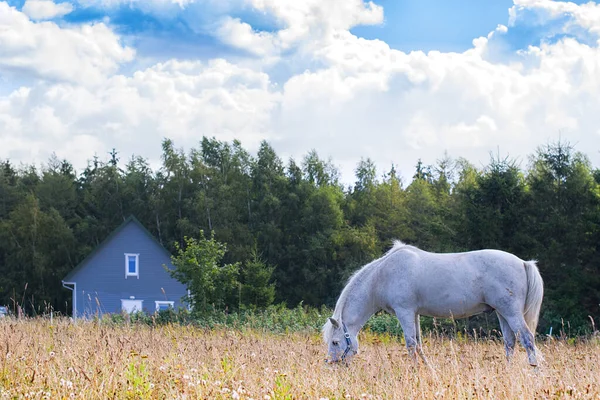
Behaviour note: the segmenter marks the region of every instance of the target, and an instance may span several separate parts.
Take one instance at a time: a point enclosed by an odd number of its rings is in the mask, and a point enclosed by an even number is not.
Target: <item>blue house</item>
[[[170,259],[170,254],[143,226],[138,220],[131,216],[117,228],[85,259],[62,280],[64,288],[72,290],[73,318],[90,317],[107,313],[114,313],[142,311],[151,313],[171,307],[176,308],[187,306],[181,300],[187,293],[186,287],[168,274],[163,265],[173,269]]]

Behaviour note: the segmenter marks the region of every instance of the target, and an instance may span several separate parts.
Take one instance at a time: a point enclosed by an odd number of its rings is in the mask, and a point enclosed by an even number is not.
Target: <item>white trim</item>
[[[76,282],[68,282],[62,281],[63,287],[67,288],[73,292],[72,297],[72,318],[75,319],[77,318],[76,314],[77,312],[76,303],[77,297]],[[71,288],[65,285],[73,285],[73,288]]]
[[[143,300],[133,299],[121,299],[121,311],[126,311],[126,312],[128,311],[124,309],[123,304],[125,302],[137,302],[140,304],[140,308],[139,310],[134,308],[134,311],[137,312],[142,312],[143,310]]]
[[[75,320],[77,317],[77,286],[76,282],[73,282],[73,298],[72,303],[73,312],[72,310],[73,315],[72,315]]]
[[[160,311],[159,306],[162,305],[168,305],[174,308],[174,301],[155,301],[156,312]]]
[[[136,276],[139,280],[139,253],[125,253],[125,276],[126,280],[128,276]],[[130,273],[129,270],[129,257],[135,257],[136,270],[135,273]]]

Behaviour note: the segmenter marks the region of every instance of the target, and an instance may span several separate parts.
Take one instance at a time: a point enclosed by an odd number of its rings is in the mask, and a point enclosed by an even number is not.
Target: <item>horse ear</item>
[[[333,327],[337,329],[338,328],[340,327],[339,322],[335,319],[331,317],[330,316],[329,320],[333,326]]]

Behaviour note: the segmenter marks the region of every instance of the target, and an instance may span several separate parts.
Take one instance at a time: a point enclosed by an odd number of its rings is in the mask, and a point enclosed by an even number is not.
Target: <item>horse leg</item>
[[[505,318],[513,332],[518,336],[521,343],[526,350],[528,358],[528,361],[531,366],[537,366],[538,362],[537,361],[536,349],[534,343],[534,337],[527,325],[522,314],[518,312],[516,312],[509,316],[505,314],[502,316]]]
[[[420,323],[420,316],[419,314],[415,314],[415,327],[417,346],[417,351],[419,355],[423,361],[426,365],[430,365],[423,351],[422,343],[422,339]]]
[[[415,315],[417,314],[412,311],[400,310],[395,310],[396,315],[399,321],[403,331],[406,345],[409,354],[412,360],[415,362],[417,361],[416,354],[417,348],[416,327],[415,323],[416,319]]]
[[[514,351],[516,340],[515,334],[504,317],[496,311],[503,337],[504,344],[507,360],[510,362],[512,358]]]

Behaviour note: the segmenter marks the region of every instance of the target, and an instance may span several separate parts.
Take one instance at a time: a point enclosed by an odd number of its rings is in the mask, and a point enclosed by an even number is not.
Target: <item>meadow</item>
[[[396,337],[364,330],[360,335],[361,351],[349,366],[324,364],[325,347],[317,330],[311,329],[302,332],[276,333],[255,329],[206,328],[177,324],[151,325],[138,323],[74,322],[67,319],[23,319],[5,318],[0,321],[1,368],[0,373],[0,398],[55,399],[83,398],[88,399],[404,399],[416,398],[437,399],[515,399],[600,398],[600,338],[592,336],[584,340],[547,340],[537,343],[546,360],[537,371],[526,364],[524,350],[519,348],[511,365],[504,360],[502,341],[460,336],[450,339],[428,334],[425,339],[425,351],[434,367],[433,371],[424,366],[411,363],[403,345]]]

